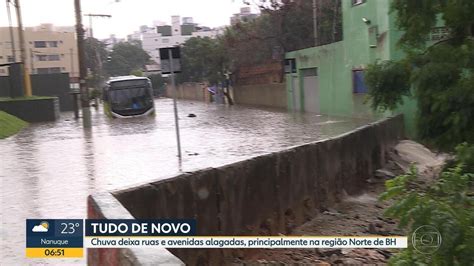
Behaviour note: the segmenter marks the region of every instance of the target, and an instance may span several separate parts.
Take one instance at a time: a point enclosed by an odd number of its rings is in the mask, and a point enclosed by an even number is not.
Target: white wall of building
[[[172,35],[175,36],[180,36],[181,34],[181,25],[180,16],[172,16]]]
[[[162,34],[157,32],[156,27],[153,32],[149,31],[141,34],[142,48],[150,55],[152,60],[160,67],[160,62],[159,49],[169,47],[180,45],[187,41],[189,39],[193,37],[205,37],[214,38],[223,31],[220,29],[209,31],[203,31],[193,32],[192,35],[181,35],[181,22],[179,16],[173,16],[172,19],[171,32],[172,30],[172,36],[162,36]],[[192,18],[189,17],[184,20],[187,22],[192,22]]]

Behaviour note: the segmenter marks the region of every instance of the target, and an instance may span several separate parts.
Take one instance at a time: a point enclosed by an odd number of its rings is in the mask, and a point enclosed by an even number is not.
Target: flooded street
[[[73,119],[73,113],[63,113],[57,122],[33,124],[18,135],[0,141],[1,213],[2,265],[22,265],[40,260],[25,260],[25,218],[33,218],[75,218],[86,219],[86,198],[91,193],[169,177],[179,172],[226,164],[246,158],[337,135],[367,123],[369,121],[343,118],[320,116],[313,114],[294,114],[271,109],[267,110],[246,107],[217,105],[186,101],[179,101],[182,152],[183,156],[182,166],[178,163],[172,103],[170,99],[158,99],[156,103],[157,115],[153,117],[126,119],[110,119],[92,108],[93,130],[83,130],[81,121]],[[68,264],[75,263],[84,264],[85,260],[67,260]],[[48,260],[47,265],[64,261]],[[196,117],[188,117],[192,112]]]

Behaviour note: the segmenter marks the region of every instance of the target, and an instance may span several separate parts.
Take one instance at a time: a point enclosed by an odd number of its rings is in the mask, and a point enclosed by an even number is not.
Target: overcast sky
[[[82,0],[82,8],[83,14],[92,13],[101,13],[113,15],[111,19],[101,18],[97,18],[93,21],[94,37],[105,38],[111,34],[115,34],[119,37],[123,37],[137,30],[142,25],[152,25],[155,20],[161,21],[171,24],[171,15],[179,15],[182,17],[193,17],[195,23],[199,23],[200,25],[214,27],[228,25],[232,14],[238,13],[241,7],[245,6],[241,0],[128,0],[120,0],[119,4],[112,0]],[[74,9],[74,0],[21,0],[23,22],[25,26],[34,26],[44,23],[52,23],[59,26],[71,26],[75,24]],[[8,26],[8,22],[5,1],[0,0],[0,26]],[[85,16],[83,22],[87,28],[90,22]],[[13,17],[15,26],[17,17]],[[13,7],[11,12],[14,13]]]

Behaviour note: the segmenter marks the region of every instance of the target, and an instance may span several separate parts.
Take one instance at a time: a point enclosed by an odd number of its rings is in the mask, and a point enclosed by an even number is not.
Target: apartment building
[[[150,55],[152,60],[156,62],[157,67],[160,68],[160,62],[159,49],[183,44],[184,42],[193,37],[207,37],[214,38],[219,34],[223,32],[223,28],[213,29],[206,27],[201,27],[194,23],[192,17],[184,17],[182,23],[180,16],[172,16],[171,21],[171,25],[165,25],[162,22],[160,25],[150,28],[142,28],[141,38],[143,49]]]
[[[78,78],[79,74],[79,70],[77,48],[77,42],[75,36],[75,27],[56,27],[51,24],[41,24],[40,26],[34,27],[27,27],[24,32],[25,40],[26,65],[31,74],[68,73],[73,78]],[[0,64],[2,64],[20,61],[20,54],[17,28],[13,28],[14,36],[14,46],[16,54],[16,58],[13,57],[12,45],[10,32],[10,28],[6,27],[0,27]],[[7,67],[0,67],[0,75],[8,75]]]
[[[230,19],[230,24],[233,25],[234,25],[240,22],[248,22],[253,20],[257,18],[258,16],[258,14],[252,13],[250,7],[243,7],[240,9],[240,13],[237,13],[233,15]]]

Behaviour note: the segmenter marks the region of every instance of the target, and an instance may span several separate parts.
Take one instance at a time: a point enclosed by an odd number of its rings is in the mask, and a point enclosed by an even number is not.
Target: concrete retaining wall
[[[269,154],[217,168],[211,168],[183,174],[178,176],[115,192],[113,194],[135,218],[196,218],[198,225],[198,235],[275,235],[279,233],[289,233],[291,229],[314,217],[322,206],[327,207],[341,198],[344,193],[351,195],[362,193],[366,185],[366,180],[373,175],[374,171],[384,165],[386,152],[403,136],[403,118],[398,116],[365,126],[337,137],[291,148],[283,151]],[[223,264],[225,257],[236,257],[242,250],[230,250],[182,249],[170,251],[187,264]]]
[[[4,111],[19,118],[28,122],[33,122],[54,121],[59,118],[60,113],[59,106],[59,100],[55,96],[50,98],[38,99],[16,99],[10,100],[0,101],[0,110]]]
[[[111,265],[181,265],[184,263],[178,258],[165,249],[130,249],[126,248],[122,249],[88,249],[87,256],[88,265],[96,266]],[[110,193],[101,193],[88,198],[88,218],[93,219],[135,219]]]

